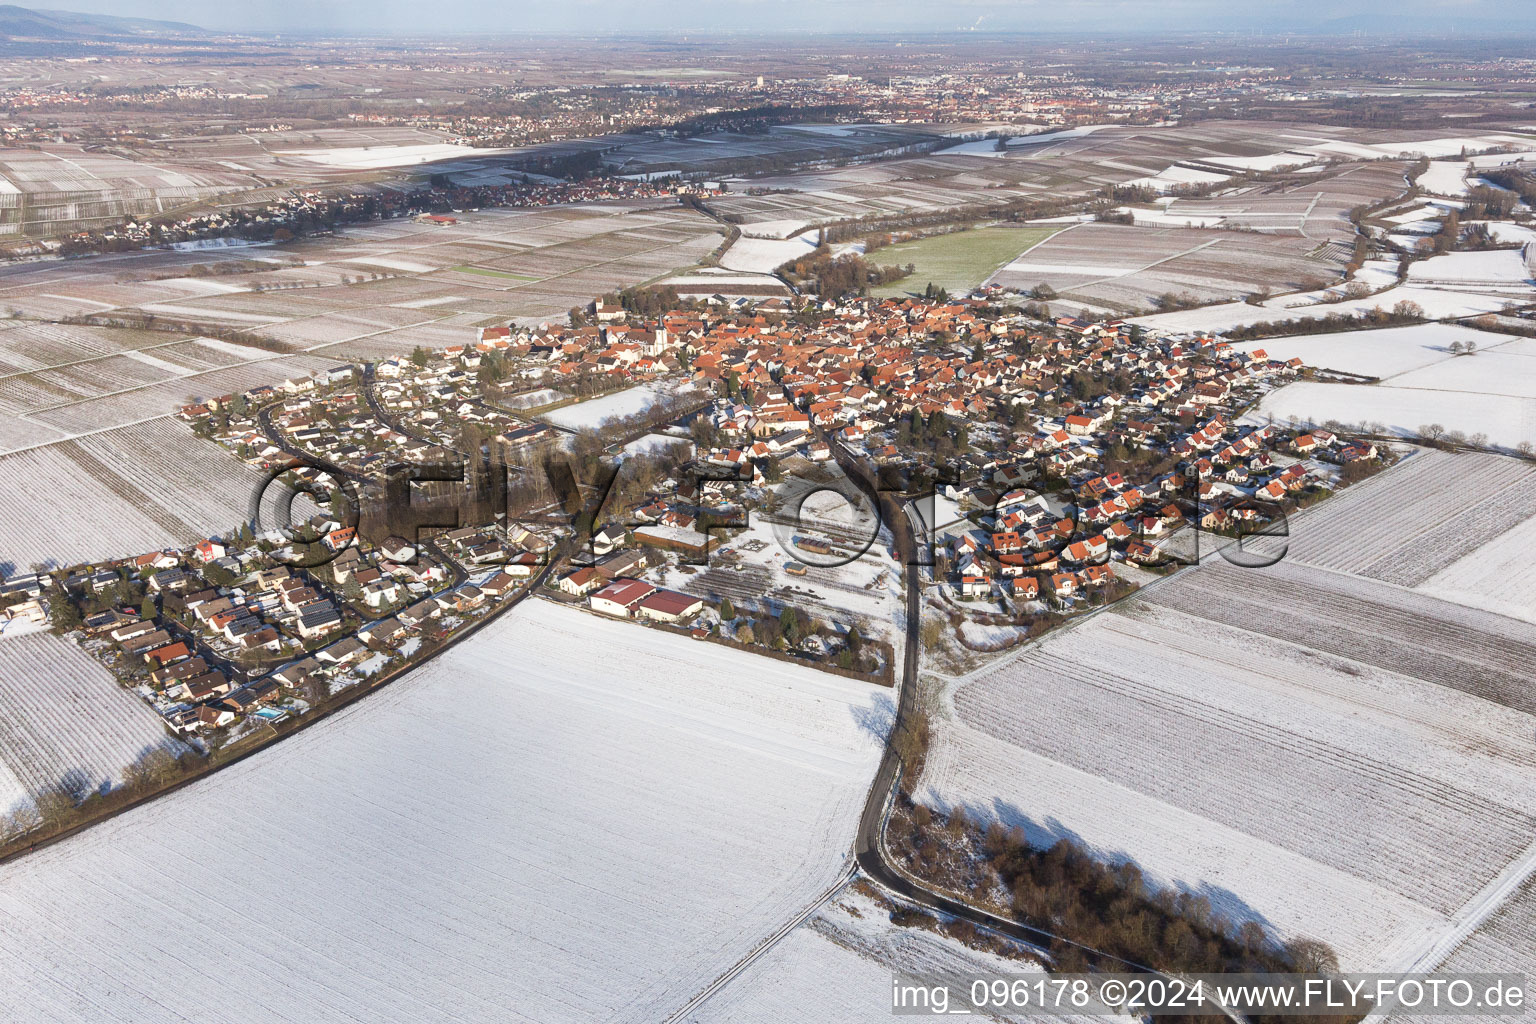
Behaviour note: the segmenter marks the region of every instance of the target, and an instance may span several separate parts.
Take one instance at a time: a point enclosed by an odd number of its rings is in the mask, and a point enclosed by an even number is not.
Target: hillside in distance
[[[206,37],[211,34],[200,27],[184,23],[55,10],[36,10],[14,5],[0,5],[0,36],[11,38],[70,40],[182,37]]]

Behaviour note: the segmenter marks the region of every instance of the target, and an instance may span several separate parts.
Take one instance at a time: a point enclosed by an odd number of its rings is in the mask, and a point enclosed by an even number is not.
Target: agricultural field
[[[54,143],[0,151],[0,237],[58,234],[77,229],[113,226],[132,216],[157,213],[172,205],[210,199],[222,193],[249,188],[259,184],[253,176],[223,167],[179,168],[73,144]]]
[[[1415,437],[1423,425],[1438,423],[1448,431],[1458,431],[1469,437],[1482,433],[1490,443],[1511,448],[1536,439],[1536,364],[1518,342],[1412,370],[1376,385],[1361,385],[1300,381],[1270,392],[1247,418],[1251,423],[1272,420],[1320,425],[1329,422],[1379,425],[1387,432],[1403,437]]]
[[[1414,262],[1409,266],[1408,279],[1410,284],[1476,291],[1507,291],[1523,295],[1529,302],[1533,289],[1532,274],[1524,251],[1511,249],[1470,252],[1453,252]]]
[[[153,750],[163,748],[175,756],[187,749],[169,734],[158,716],[136,695],[122,688],[99,663],[74,643],[45,631],[16,636],[0,636],[0,839],[8,837],[7,815],[28,821],[38,798],[61,789],[76,797],[121,784],[127,768]]]
[[[1270,288],[1290,290],[1317,284],[1338,276],[1343,264],[1331,253],[1313,255],[1320,243],[1296,236],[1235,233],[1177,226],[1131,226],[1089,222],[1059,232],[993,274],[991,282],[1026,291],[1041,283],[1049,284],[1066,303],[1077,302],[1131,312],[1150,310],[1158,296],[1171,292],[1203,301],[1222,301]]]
[[[1432,968],[1439,974],[1488,973],[1517,973],[1526,976],[1526,1007],[1536,1001],[1536,947],[1530,940],[1536,932],[1536,878],[1529,878],[1509,899],[1490,914],[1474,931],[1458,944],[1439,962],[1424,965],[1424,969]],[[1468,1024],[1486,1020],[1487,1016],[1447,1015],[1440,1018],[1448,1024]],[[1412,1014],[1392,1014],[1387,1017],[1388,1024],[1404,1024],[1422,1017]]]
[[[1263,571],[1211,564],[1150,587],[1143,596],[964,679],[953,692],[954,721],[946,724],[921,782],[924,798],[1023,828],[1039,846],[1072,835],[1113,861],[1132,860],[1161,884],[1201,894],[1232,921],[1259,920],[1286,936],[1309,935],[1334,944],[1348,970],[1390,969],[1425,938],[1441,933],[1462,905],[1525,849],[1536,814],[1536,759],[1527,742],[1536,720],[1523,668],[1536,653],[1536,630],[1521,623],[1496,624],[1451,605],[1372,581],[1310,569],[1288,560]]]
[[[892,245],[877,250],[868,257],[879,265],[917,266],[912,275],[897,282],[874,289],[872,294],[881,297],[919,293],[930,282],[955,294],[963,294],[981,285],[998,270],[1059,230],[1058,225],[1016,227],[1001,226],[968,230]]]
[[[1299,357],[1307,366],[1388,380],[1431,365],[1444,370],[1443,364],[1453,359],[1450,348],[1453,343],[1472,341],[1480,347],[1492,348],[1509,343],[1507,338],[1455,324],[1430,323],[1403,327],[1272,338],[1239,343],[1235,347],[1241,351],[1263,350],[1271,359],[1287,360]]]
[[[1536,300],[1536,291],[1520,253],[1512,250],[1454,253],[1414,263],[1407,283],[1396,284],[1395,265],[1387,261],[1368,261],[1355,278],[1375,290],[1361,298],[1345,298],[1342,283],[1269,298],[1258,303],[1226,302],[1197,308],[1135,317],[1134,322],[1173,334],[1214,333],[1265,322],[1323,317],[1330,314],[1359,315],[1379,308],[1389,310],[1402,301],[1414,303],[1431,319],[1457,319],[1498,312],[1513,303],[1517,305]],[[1452,257],[1480,257],[1471,261]]]
[[[1389,163],[1350,164],[1339,167],[1313,167],[1309,173],[1299,173],[1280,184],[1246,184],[1237,182],[1206,197],[1164,197],[1155,211],[1137,207],[1131,211],[1137,224],[1192,225],[1301,236],[1318,241],[1334,240],[1342,246],[1354,230],[1347,217],[1350,207],[1382,201],[1403,191],[1405,164]],[[1175,175],[1186,168],[1174,167],[1165,172],[1172,177],[1189,177],[1206,173],[1197,170]]]
[[[789,239],[766,238],[743,236],[738,238],[721,257],[720,265],[728,270],[766,274],[770,274],[778,267],[787,262],[810,254],[816,247],[815,233],[808,233]]]
[[[0,305],[25,315],[52,318],[133,308],[170,320],[255,331],[305,351],[359,342],[406,352],[421,342],[415,332],[460,314],[468,314],[467,328],[486,322],[559,317],[603,292],[651,281],[695,264],[721,243],[719,226],[698,214],[661,200],[584,204],[534,209],[491,209],[461,214],[456,225],[434,225],[401,220],[351,226],[333,236],[280,246],[145,252],[11,267],[0,273]],[[219,265],[239,267],[240,272],[198,276]]]
[[[1291,533],[1288,557],[1334,571],[1364,576],[1407,587],[1416,587],[1464,555],[1497,538],[1536,513],[1536,467],[1516,459],[1483,454],[1418,451],[1387,472],[1356,485],[1298,518]]]
[[[249,506],[262,477],[221,448],[194,435],[188,426],[166,416],[141,423],[0,456],[0,471],[9,480],[26,482],[26,487],[8,487],[0,501],[0,570],[9,575],[35,564],[62,565],[133,555],[170,546],[183,548],[212,535],[222,535],[249,518]]]
[[[1286,936],[1311,935],[1335,946],[1348,970],[1398,969],[1453,931],[1488,883],[1536,863],[1527,847],[1536,817],[1536,754],[1528,743],[1536,722],[1528,665],[1536,662],[1536,625],[1527,617],[1474,610],[1531,598],[1516,546],[1536,510],[1536,470],[1505,457],[1424,452],[1292,519],[1288,558],[1266,569],[1241,569],[1216,560],[1149,585],[1133,598],[949,684],[945,722],[920,784],[924,799],[1024,828],[1039,846],[1072,835],[1112,860],[1131,860],[1162,883],[1202,894],[1232,920],[1259,919]],[[1476,606],[1445,584],[1458,571],[1476,579],[1484,600]],[[1506,574],[1487,568],[1501,540]]]
[[[892,710],[888,691],[534,600],[383,692],[187,789],[104,822],[70,841],[0,868],[0,983],[20,1021],[227,1021],[276,1016],[329,1021],[434,1019],[449,1005],[462,1021],[571,1020],[655,1022],[680,1006],[838,879]],[[125,932],[148,938],[134,944],[135,971],[123,974],[119,937]],[[175,862],[179,899],[165,900],[165,864]],[[241,942],[226,942],[231,918],[241,920]]]
[[[1522,461],[1491,455],[1419,451],[1391,471],[1355,486],[1306,514],[1289,540],[1289,557],[1331,570],[1369,577],[1471,608],[1536,623],[1536,578],[1528,571],[1536,535],[1536,467]]]
[[[1466,177],[1469,169],[1469,161],[1455,161],[1437,160],[1431,162],[1427,171],[1417,179],[1417,184],[1423,191],[1444,196],[1461,196],[1467,194],[1469,187]]]
[[[138,253],[59,263],[22,264],[0,272],[0,301],[23,317],[0,326],[0,453],[133,424],[170,413],[180,404],[312,372],[352,357],[369,358],[465,342],[479,324],[559,318],[601,292],[653,279],[694,263],[720,242],[717,226],[690,211],[632,203],[473,213],[458,225],[436,226],[401,221],[366,225],[327,239],[284,247],[264,247],[260,258],[231,248]],[[178,332],[36,323],[26,318],[110,313],[124,307],[182,323]],[[262,349],[196,335],[220,328],[247,330],[267,338]],[[243,272],[206,277],[174,274],[236,264]]]
[[[1457,558],[1418,584],[1417,589],[1463,605],[1536,623],[1536,576],[1531,570],[1536,541],[1536,500],[1525,504],[1525,518],[1511,528],[1478,545],[1474,537],[1465,547],[1456,548]]]
[[[892,977],[923,979],[1003,974],[1019,977],[1043,971],[1036,962],[975,951],[925,929],[899,927],[888,921],[893,905],[854,885],[843,888],[808,920],[793,931],[684,1020],[693,1024],[733,1022],[772,1024],[789,1021],[875,1022],[889,1020],[892,1010]],[[1053,1019],[1083,1024],[1087,1019],[1062,1016]],[[1031,1018],[1023,1014],[999,1019],[1024,1021]]]
[[[766,274],[738,272],[712,267],[701,267],[660,279],[656,284],[672,288],[684,299],[698,299],[718,295],[732,297],[741,296],[760,299],[774,296],[787,298],[792,294],[789,289],[779,278]]]

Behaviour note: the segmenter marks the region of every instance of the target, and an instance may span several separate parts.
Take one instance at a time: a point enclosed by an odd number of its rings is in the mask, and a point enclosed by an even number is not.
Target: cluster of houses
[[[66,235],[56,247],[67,254],[131,249],[210,239],[288,240],[298,235],[329,231],[334,225],[439,214],[444,211],[498,207],[538,207],[570,202],[659,197],[686,191],[682,187],[620,178],[595,178],[577,182],[535,182],[467,187],[392,183],[343,188],[298,188],[265,204],[179,217],[133,217],[124,222]]]
[[[349,527],[326,535],[335,555],[321,567],[305,568],[275,559],[272,539],[249,538],[244,542],[209,538],[184,551],[166,550],[60,573],[12,578],[4,583],[5,613],[34,616],[45,614],[50,588],[59,588],[68,600],[106,595],[108,606],[83,618],[84,644],[126,684],[135,688],[174,729],[188,734],[222,729],[253,714],[273,722],[390,664],[407,662],[422,639],[440,640],[514,594],[533,575],[536,563],[524,553],[512,555],[494,530],[455,530],[440,540],[451,556],[445,561],[411,550],[410,556],[360,544]],[[125,585],[132,587],[134,601],[116,599]]]
[[[480,327],[473,342],[345,367],[189,407],[182,414],[251,461],[278,461],[298,448],[364,477],[397,460],[449,449],[470,425],[512,464],[559,440],[556,432],[510,414],[518,398],[583,377],[612,377],[613,387],[662,375],[688,380],[714,400],[692,426],[694,478],[617,512],[592,536],[592,555],[613,556],[632,543],[654,551],[652,561],[708,555],[710,527],[730,527],[785,471],[842,457],[936,473],[967,514],[967,527],[951,539],[948,583],[961,597],[1069,604],[1114,582],[1126,565],[1156,566],[1161,537],[1188,526],[1220,530],[1265,516],[1264,503],[1280,506],[1329,481],[1317,462],[1377,458],[1375,447],[1270,424],[1243,425],[1238,415],[1266,390],[1292,379],[1305,368],[1208,337],[1164,337],[1123,322],[1061,318],[1047,323],[981,298],[953,301],[852,299],[795,306],[775,297],[738,308],[693,307],[642,318],[600,300],[570,325]],[[633,577],[588,567],[563,576],[557,585],[603,612],[634,618],[688,617],[690,605]],[[470,525],[441,539],[465,566],[496,565],[515,580],[532,577],[544,553],[486,527]],[[373,579],[361,581],[369,608],[385,606],[395,598]]]

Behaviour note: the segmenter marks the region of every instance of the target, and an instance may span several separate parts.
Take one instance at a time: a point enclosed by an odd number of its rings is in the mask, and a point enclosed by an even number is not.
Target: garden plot
[[[70,640],[42,632],[0,639],[0,839],[8,835],[3,815],[26,811],[38,798],[61,789],[78,798],[120,784],[125,769],[152,751],[163,748],[175,756],[187,749],[170,735],[157,715],[138,696],[122,688],[100,664]]]
[[[642,413],[666,395],[680,393],[690,388],[659,383],[638,385],[624,390],[570,405],[542,414],[539,418],[555,426],[572,430],[595,429],[610,419],[621,419]]]
[[[1491,627],[1473,613],[1387,585],[1285,562],[1261,571],[1210,563],[1151,586],[1141,596],[963,679],[953,694],[954,722],[945,725],[921,783],[927,799],[1021,827],[1040,845],[1074,835],[1111,860],[1132,860],[1157,881],[1204,895],[1229,919],[1263,921],[1285,936],[1310,935],[1335,945],[1347,970],[1389,969],[1427,938],[1444,932],[1451,917],[1528,846],[1536,814],[1536,754],[1529,745],[1536,706],[1524,667],[1536,653],[1536,628],[1505,620]]]
[[[452,1006],[456,1021],[655,1022],[682,1004],[829,886],[840,873],[879,756],[889,697],[883,690],[652,630],[535,600],[367,701],[172,795],[0,870],[0,983],[20,1021],[234,1021],[288,1017],[313,1021],[432,1021]],[[177,863],[176,900],[165,900],[165,863]],[[127,941],[137,969],[124,974],[120,954]]]

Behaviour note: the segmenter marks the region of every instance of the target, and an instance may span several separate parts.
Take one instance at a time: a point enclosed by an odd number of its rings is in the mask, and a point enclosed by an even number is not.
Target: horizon
[[[189,0],[81,0],[55,6],[19,7],[42,12],[87,14],[189,24],[214,33],[321,38],[513,38],[530,35],[587,37],[621,33],[639,39],[666,37],[882,38],[910,33],[938,36],[977,34],[1093,38],[1205,36],[1284,36],[1338,38],[1365,34],[1367,20],[1381,22],[1369,31],[1377,38],[1457,39],[1536,33],[1536,10],[1505,0],[1407,0],[1401,3],[1376,2],[1342,16],[1336,5],[1318,0],[1301,0],[1276,13],[1271,5],[1252,1],[1186,0],[1154,6],[1117,0],[1083,0],[1067,6],[1000,0],[973,0],[941,9],[904,0],[878,8],[883,25],[870,32],[871,8],[860,0],[813,4],[803,0],[695,0],[660,11],[622,0],[583,0],[557,8],[513,12],[481,0],[448,0],[435,6],[431,27],[420,26],[420,8],[394,0],[375,3],[347,0],[299,8],[285,0],[266,0],[215,10]]]

